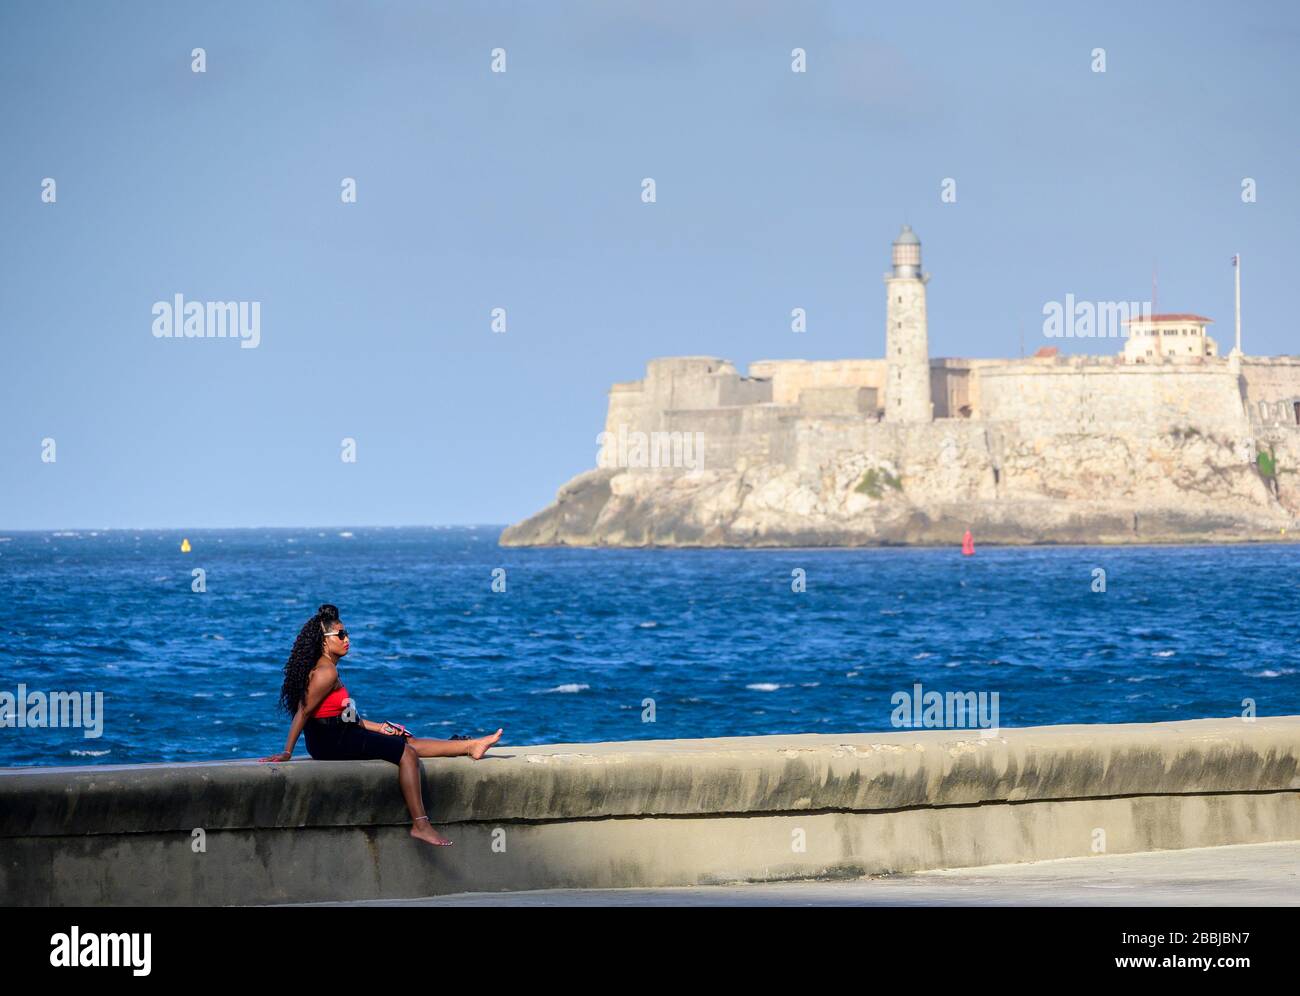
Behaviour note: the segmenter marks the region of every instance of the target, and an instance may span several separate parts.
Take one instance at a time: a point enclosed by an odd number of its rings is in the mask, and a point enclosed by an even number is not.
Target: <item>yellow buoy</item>
[[[184,538],[181,544],[180,549],[182,553],[187,553],[191,552],[191,545],[188,538]]]

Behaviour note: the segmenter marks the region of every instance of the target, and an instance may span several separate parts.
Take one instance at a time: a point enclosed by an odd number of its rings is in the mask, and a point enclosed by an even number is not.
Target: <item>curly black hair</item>
[[[297,636],[284,667],[284,677],[279,702],[279,707],[292,716],[305,701],[309,675],[322,655],[324,634],[329,625],[339,621],[339,611],[333,604],[322,604],[318,610],[303,626]]]

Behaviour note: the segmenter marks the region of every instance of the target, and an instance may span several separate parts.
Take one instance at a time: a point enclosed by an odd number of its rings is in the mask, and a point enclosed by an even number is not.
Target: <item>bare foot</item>
[[[443,837],[435,831],[427,820],[418,820],[413,824],[410,832],[412,837],[436,846],[449,846],[454,842]]]
[[[495,745],[502,735],[503,730],[499,728],[495,733],[487,737],[481,738],[470,742],[469,756],[476,760],[481,759],[488,749]]]

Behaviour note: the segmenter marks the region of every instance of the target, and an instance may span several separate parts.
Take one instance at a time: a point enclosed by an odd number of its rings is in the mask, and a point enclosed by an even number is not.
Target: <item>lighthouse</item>
[[[930,275],[921,273],[921,242],[909,226],[905,225],[892,247],[892,271],[884,276],[887,294],[885,420],[892,422],[930,422],[933,418],[927,334],[926,285]]]

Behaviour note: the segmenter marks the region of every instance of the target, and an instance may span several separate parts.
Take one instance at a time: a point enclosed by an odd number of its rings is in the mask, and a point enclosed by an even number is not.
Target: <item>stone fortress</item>
[[[970,528],[979,542],[1010,543],[1218,542],[1294,538],[1300,519],[1300,357],[1250,357],[1237,346],[1225,357],[1205,330],[1211,319],[1191,314],[1142,315],[1128,321],[1123,351],[1114,356],[1062,355],[1053,347],[1023,359],[932,358],[929,354],[924,274],[918,237],[906,225],[893,245],[892,269],[886,276],[885,356],[879,359],[758,361],[743,377],[729,361],[703,356],[651,360],[645,379],[613,385],[596,468],[563,485],[554,504],[502,533],[502,545],[731,546],[950,544]]]

